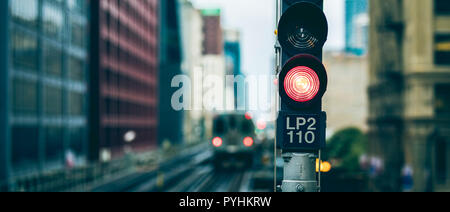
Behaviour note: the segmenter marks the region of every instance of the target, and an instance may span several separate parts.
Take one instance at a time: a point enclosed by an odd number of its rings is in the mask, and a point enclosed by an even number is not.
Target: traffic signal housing
[[[326,113],[322,111],[322,99],[327,89],[328,83],[327,72],[322,62],[322,56],[323,48],[328,36],[328,23],[325,15],[323,11],[323,0],[283,0],[282,9],[283,13],[279,21],[277,33],[279,46],[281,47],[281,61],[283,66],[279,74],[279,92],[281,100],[277,124],[277,142],[280,148],[288,152],[295,152],[307,150],[317,150],[325,148]]]

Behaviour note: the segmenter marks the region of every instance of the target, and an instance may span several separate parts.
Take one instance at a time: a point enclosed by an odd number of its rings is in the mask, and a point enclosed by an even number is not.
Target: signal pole
[[[317,174],[316,162],[318,158],[321,167],[321,150],[325,148],[326,113],[322,111],[322,98],[327,88],[328,80],[326,70],[322,62],[322,49],[327,39],[328,33],[328,25],[327,20],[322,10],[323,6],[323,0],[277,0],[278,38],[276,46],[277,68],[280,99],[280,109],[277,120],[277,132],[276,141],[277,147],[281,149],[284,162],[284,173],[282,185],[278,187],[284,192],[320,192],[320,166]]]
[[[284,169],[284,175],[283,182],[281,188],[283,192],[319,192],[319,184],[315,170],[316,170],[316,163],[317,155],[313,153],[295,153],[291,152],[289,153],[283,153],[283,158],[285,162]]]

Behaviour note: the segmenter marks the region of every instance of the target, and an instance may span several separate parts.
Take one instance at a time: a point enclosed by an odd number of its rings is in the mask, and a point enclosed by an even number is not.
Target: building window
[[[68,0],[68,8],[73,11],[78,11],[76,12],[84,13],[86,10],[86,0]]]
[[[69,77],[71,80],[78,81],[84,81],[85,77],[85,63],[83,60],[71,55],[71,56],[68,57],[68,61]]]
[[[61,77],[62,73],[62,52],[60,48],[55,47],[51,45],[45,45],[44,50],[44,70],[47,75],[57,77]]]
[[[45,130],[45,158],[47,163],[55,164],[63,160],[63,132],[62,128],[58,127],[46,127]]]
[[[52,1],[60,5],[63,5],[64,1],[65,0],[46,0],[48,1]]]
[[[448,0],[435,0],[435,13],[438,15],[450,15],[450,1]]]
[[[71,92],[69,94],[69,112],[71,116],[82,116],[84,113],[84,98],[83,94],[79,93]]]
[[[77,157],[84,156],[85,156],[84,144],[83,142],[85,139],[85,129],[80,127],[81,128],[71,128],[69,129],[70,143],[70,150],[74,152]]]
[[[13,20],[17,23],[21,25],[29,27],[34,28],[37,26],[39,5],[38,0],[10,0],[10,5],[11,3],[10,9]]]
[[[17,79],[17,78],[13,80],[13,108],[14,114],[19,115],[37,115],[37,82],[23,79]]]
[[[14,29],[12,33],[12,42],[11,47],[13,64],[14,68],[19,69],[31,71],[37,71],[37,58],[38,60],[37,40],[35,36],[18,29]]]
[[[44,110],[46,115],[53,116],[61,116],[62,114],[62,89],[59,87],[54,87],[47,85],[46,84],[44,91]]]
[[[435,89],[435,112],[437,117],[446,117],[444,116],[450,117],[450,92],[449,94],[450,88],[450,84],[446,84],[442,85],[437,85]]]
[[[48,36],[50,38],[56,39],[60,39],[61,38],[64,20],[63,12],[59,9],[57,7],[53,6],[50,4],[44,4],[43,11],[43,26],[44,34]]]
[[[436,44],[435,45],[435,63],[438,65],[450,65],[450,35],[437,35],[435,39]]]
[[[82,48],[86,46],[86,40],[85,42],[86,36],[86,28],[85,26],[74,19],[73,18],[70,22],[71,38],[71,44],[75,46],[80,47]]]
[[[26,127],[21,125],[20,127],[14,126],[12,129],[12,161],[14,165],[19,169],[32,169],[37,167],[38,159],[38,148],[39,150],[38,141],[38,131],[37,127],[33,126]]]

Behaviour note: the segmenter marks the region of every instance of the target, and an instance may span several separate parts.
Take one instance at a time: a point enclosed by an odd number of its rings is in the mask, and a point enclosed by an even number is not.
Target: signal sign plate
[[[326,144],[325,138],[326,120],[326,113],[322,112],[317,114],[297,114],[282,112],[280,112],[278,119],[278,124],[277,135],[279,147],[285,151],[317,150],[325,148]]]

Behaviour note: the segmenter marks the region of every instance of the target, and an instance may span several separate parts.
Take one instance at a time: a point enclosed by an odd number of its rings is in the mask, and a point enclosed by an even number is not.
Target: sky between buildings
[[[242,69],[244,73],[251,74],[265,74],[272,73],[272,69],[274,62],[274,43],[276,38],[274,34],[276,24],[275,15],[276,0],[191,0],[198,9],[207,8],[222,8],[222,23],[224,28],[235,28],[240,30],[242,34],[241,40],[242,56]],[[344,48],[345,38],[344,0],[325,0],[325,10],[329,23],[329,37],[325,48],[329,50],[339,50]]]

